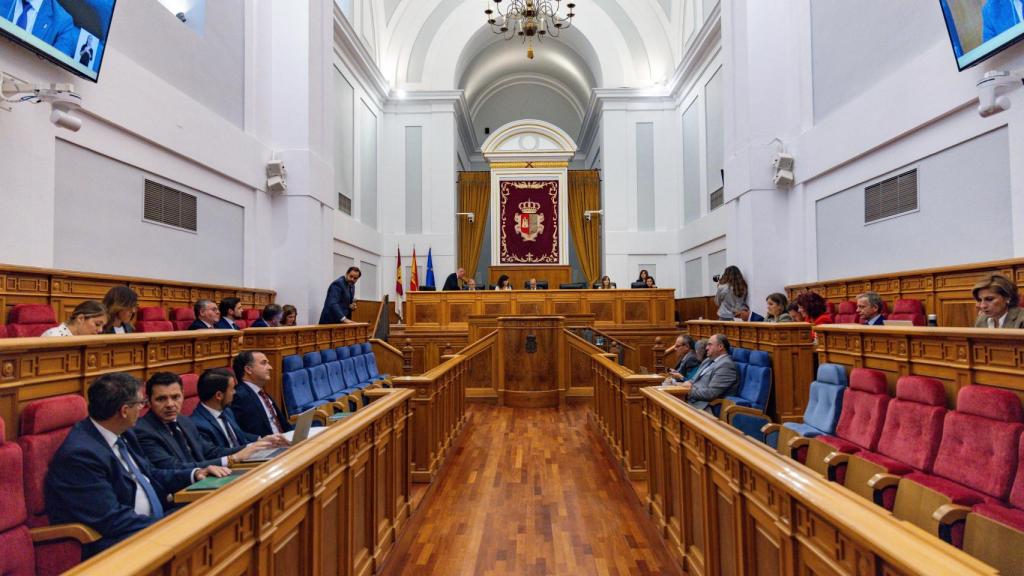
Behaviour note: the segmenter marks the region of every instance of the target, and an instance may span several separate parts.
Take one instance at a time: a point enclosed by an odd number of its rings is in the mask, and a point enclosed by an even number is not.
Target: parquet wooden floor
[[[480,575],[516,574],[613,575],[682,574],[669,557],[661,541],[653,531],[630,485],[620,477],[616,464],[610,460],[598,436],[587,426],[587,405],[570,406],[565,409],[517,409],[477,404],[469,406],[469,423],[452,458],[413,517],[412,524],[384,567],[383,574]]]

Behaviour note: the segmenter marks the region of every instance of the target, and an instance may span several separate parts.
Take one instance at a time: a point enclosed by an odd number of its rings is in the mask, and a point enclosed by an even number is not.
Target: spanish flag
[[[410,287],[410,292],[418,290],[418,273],[415,246],[414,248],[412,258],[411,270]]]

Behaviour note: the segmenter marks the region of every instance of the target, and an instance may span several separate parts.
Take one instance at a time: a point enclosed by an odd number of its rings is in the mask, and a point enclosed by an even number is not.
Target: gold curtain
[[[458,186],[458,212],[473,212],[476,220],[471,224],[466,217],[458,216],[458,255],[457,266],[464,268],[467,272],[467,277],[474,277],[476,273],[488,216],[490,201],[490,172],[460,172]]]
[[[600,230],[601,216],[595,217],[589,222],[584,219],[584,210],[600,210],[600,173],[595,170],[568,171],[568,215],[571,233],[583,272],[587,279],[588,287],[598,280],[601,272]]]

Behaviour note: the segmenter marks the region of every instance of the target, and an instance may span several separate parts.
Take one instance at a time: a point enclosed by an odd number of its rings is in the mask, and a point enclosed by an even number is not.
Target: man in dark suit
[[[235,396],[237,381],[232,371],[222,368],[207,369],[200,377],[197,385],[200,402],[188,419],[194,424],[205,441],[221,448],[237,448],[261,440],[258,435],[245,432],[239,425],[230,406]],[[261,439],[275,446],[288,446],[288,441],[280,435],[271,435]]]
[[[465,275],[465,269],[460,267],[457,271],[451,274],[447,277],[442,289],[444,291],[457,291],[461,289],[460,282]]]
[[[74,57],[79,35],[79,28],[75,26],[73,19],[57,0],[30,0],[26,3],[22,0],[0,0],[0,15],[44,42],[70,57]]]
[[[700,410],[705,410],[711,401],[734,393],[738,387],[738,370],[730,355],[731,347],[726,337],[722,334],[716,334],[709,338],[706,347],[706,359],[701,365],[692,381],[684,382],[683,386],[688,388],[687,401],[691,406]]]
[[[284,413],[263,388],[270,382],[271,366],[264,353],[246,350],[239,353],[235,358],[232,366],[238,383],[231,406],[239,425],[245,432],[262,437],[290,431],[291,427]]]
[[[754,312],[752,312],[747,304],[742,304],[738,309],[734,310],[734,319],[749,322],[764,322],[764,317]]]
[[[250,325],[251,328],[270,327],[275,327],[279,326],[283,315],[283,310],[280,305],[271,303],[266,306],[261,313],[261,317]]]
[[[665,354],[676,352],[680,353],[680,358],[675,367],[669,370],[669,374],[677,381],[681,382],[686,380],[686,375],[694,368],[701,364],[696,355],[694,339],[688,335],[679,335],[673,346],[665,350]]]
[[[881,314],[884,304],[880,295],[876,292],[872,291],[868,291],[858,296],[856,300],[856,306],[857,312],[862,322],[867,325],[884,325],[884,321]]]
[[[257,442],[247,445],[240,444],[230,448],[222,448],[204,440],[194,423],[179,414],[184,398],[182,381],[178,375],[170,372],[157,372],[150,377],[146,384],[146,394],[150,403],[150,410],[136,425],[135,432],[146,456],[152,464],[160,468],[201,467],[214,465],[229,466],[245,460],[258,450],[269,447],[269,443]]]
[[[92,383],[87,392],[89,417],[77,423],[71,430],[51,461],[45,483],[46,511],[52,523],[84,523],[102,534],[102,539],[83,548],[83,559],[88,558],[162,518],[174,492],[211,474],[222,477],[224,471],[218,467],[158,469],[146,459],[132,429],[145,402],[139,382],[132,376],[122,373],[110,373],[102,376]]]
[[[355,285],[362,273],[358,267],[349,267],[344,276],[337,279],[330,285],[321,315],[319,324],[333,324],[350,322],[352,311],[356,309],[355,296]]]
[[[213,326],[218,329],[224,329],[241,330],[236,321],[241,319],[243,308],[238,297],[228,297],[222,299],[218,307],[220,320]]]
[[[983,30],[983,42],[987,42],[1022,21],[1024,5],[1022,5],[1021,0],[987,0],[982,8]]]
[[[220,319],[220,313],[218,305],[212,301],[207,299],[198,299],[194,306],[195,321],[189,326],[188,330],[207,329],[215,328]]]

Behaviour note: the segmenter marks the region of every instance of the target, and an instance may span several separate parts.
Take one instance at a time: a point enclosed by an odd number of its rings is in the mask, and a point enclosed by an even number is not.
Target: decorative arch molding
[[[483,144],[481,149],[484,157],[491,163],[524,162],[535,162],[539,161],[561,163],[566,163],[572,159],[578,149],[575,141],[563,130],[548,122],[532,119],[527,119],[508,123],[494,131]]]
[[[469,111],[471,119],[475,123],[479,112],[489,100],[504,90],[515,86],[526,85],[542,86],[551,90],[564,98],[573,108],[582,123],[586,113],[585,107],[586,103],[581,102],[569,86],[552,77],[546,75],[522,73],[504,77],[490,85],[476,97],[474,98]]]

